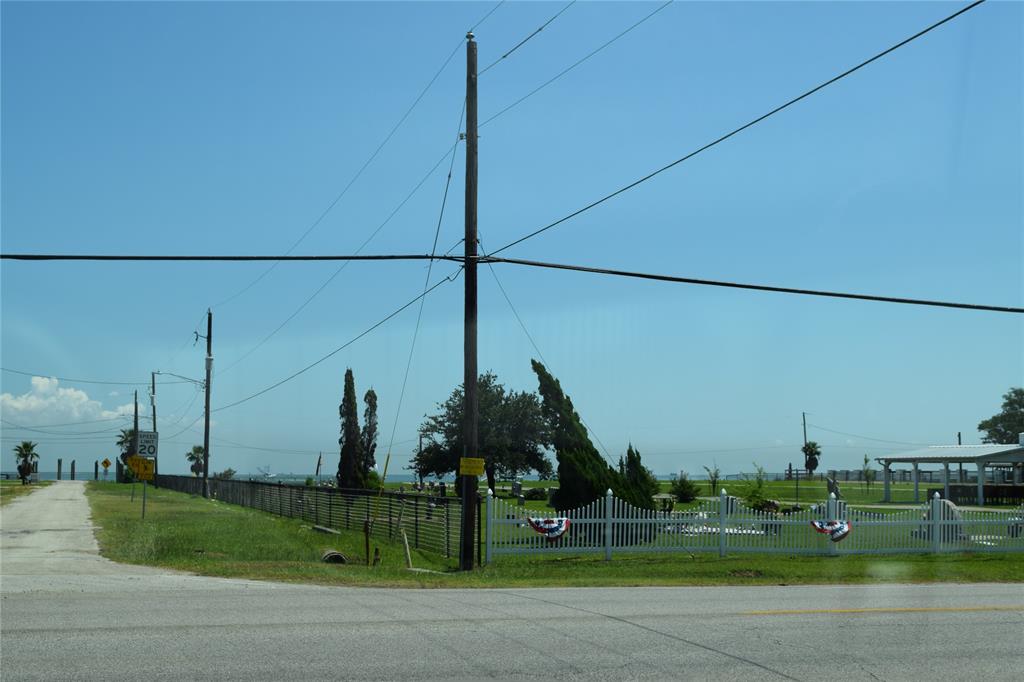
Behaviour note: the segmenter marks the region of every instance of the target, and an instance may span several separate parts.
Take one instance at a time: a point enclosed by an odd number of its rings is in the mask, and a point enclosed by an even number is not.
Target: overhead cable
[[[675,0],[669,0],[638,21],[554,76],[480,123],[478,127],[481,128],[506,113],[564,76],[629,33],[644,23],[671,4]]]
[[[113,381],[77,379],[57,376],[50,374],[23,371],[4,367],[0,367],[0,371],[32,377],[46,378],[50,378],[71,383],[106,385],[145,386],[151,385],[149,381],[132,382],[126,381]],[[188,383],[183,381],[168,381],[164,382],[158,382],[158,385],[167,385]]]
[[[534,31],[524,38],[512,48],[504,53],[496,60],[479,72],[478,77],[482,75],[515,52],[527,42],[537,35],[550,24],[568,9],[575,4],[577,0],[572,0]]]
[[[317,360],[285,378],[257,392],[242,399],[211,410],[211,413],[225,410],[244,403],[279,387],[306,372],[354,343],[399,314],[444,283],[454,281],[461,269],[439,281],[425,292],[412,299],[356,336]]]
[[[913,305],[1020,314],[1024,313],[1024,308],[931,300],[818,290],[785,287],[693,278],[592,267],[517,259],[483,256],[479,262],[509,263],[526,266],[588,273],[667,282],[802,295]]]
[[[517,239],[494,251],[491,256],[534,237],[591,209],[637,186],[719,144],[810,96],[913,41],[983,3],[986,0],[979,0],[963,8],[851,68],[797,96],[766,113],[673,161],[629,184],[551,223]]]

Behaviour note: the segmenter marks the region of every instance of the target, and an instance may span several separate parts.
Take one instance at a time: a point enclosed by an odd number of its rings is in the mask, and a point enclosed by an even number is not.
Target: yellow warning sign
[[[484,474],[484,458],[466,458],[464,457],[460,459],[459,475],[480,476]]]
[[[101,463],[101,465],[105,470],[110,468],[111,462],[108,458],[105,458]]]
[[[154,461],[150,459],[138,456],[130,456],[127,461],[128,465],[135,475],[138,480],[147,481],[153,480],[154,476]]]

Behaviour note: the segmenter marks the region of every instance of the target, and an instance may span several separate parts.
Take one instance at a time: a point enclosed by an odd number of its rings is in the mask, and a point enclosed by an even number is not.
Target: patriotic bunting
[[[818,533],[828,534],[833,542],[839,542],[845,538],[851,531],[851,526],[848,520],[834,520],[832,521],[811,521],[811,525]]]
[[[541,519],[527,518],[527,522],[534,531],[544,536],[550,541],[554,541],[561,537],[568,529],[570,525],[570,520],[565,517],[559,517],[555,518],[547,518]]]

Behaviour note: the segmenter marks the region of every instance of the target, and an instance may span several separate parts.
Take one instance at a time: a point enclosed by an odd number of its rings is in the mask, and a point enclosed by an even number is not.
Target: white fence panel
[[[767,512],[750,508],[723,490],[718,500],[703,500],[693,509],[665,512],[637,508],[608,494],[580,508],[556,513],[569,519],[569,529],[554,541],[533,530],[526,519],[550,517],[551,513],[511,505],[488,494],[486,513],[487,524],[486,543],[487,560],[502,554],[604,553],[607,560],[616,552],[656,553],[661,552],[775,553],[791,555],[904,554],[961,551],[1024,551],[1024,507],[1009,511],[967,511],[937,497],[920,507],[902,510],[862,510],[831,497],[828,501],[795,511]],[[837,543],[827,534],[816,532],[811,522],[844,520],[850,523],[850,533]]]

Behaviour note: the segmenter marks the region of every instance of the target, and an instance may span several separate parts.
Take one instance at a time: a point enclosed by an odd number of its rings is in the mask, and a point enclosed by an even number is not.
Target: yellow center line
[[[1024,611],[1024,605],[1017,605],[1013,606],[979,606],[957,607],[888,607],[866,608],[828,609],[802,609],[753,611],[745,612],[741,615],[754,616],[825,614],[885,613],[929,613],[962,612],[1011,611]]]

